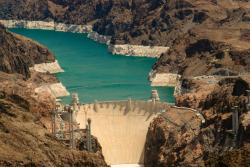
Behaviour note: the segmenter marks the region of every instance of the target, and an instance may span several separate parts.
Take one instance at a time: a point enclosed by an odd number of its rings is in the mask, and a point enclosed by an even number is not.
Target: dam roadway
[[[139,101],[135,101],[127,100],[128,101],[106,102],[97,102],[94,104],[90,104],[82,105],[76,115],[76,121],[80,124],[80,128],[84,128],[87,123],[87,119],[91,119],[91,134],[97,137],[102,147],[103,154],[107,163],[116,166],[122,164],[138,164],[144,165],[144,147],[147,133],[150,122],[160,113],[166,111],[167,107],[168,107],[167,103]]]

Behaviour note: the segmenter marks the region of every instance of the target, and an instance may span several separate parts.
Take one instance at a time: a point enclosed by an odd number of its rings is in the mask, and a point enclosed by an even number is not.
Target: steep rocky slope
[[[229,151],[222,152],[221,154],[213,154],[209,156],[209,160],[206,161],[206,166],[213,167],[219,167],[223,166],[228,167],[249,167],[250,161],[249,156],[250,158],[250,151],[249,153],[250,147],[249,149],[249,144],[245,144],[242,148]]]
[[[31,40],[21,36],[17,35],[15,35],[9,32],[1,26],[0,27],[0,37],[1,35],[0,42],[0,71],[1,71],[9,73],[16,73],[23,74],[26,78],[31,76],[30,74],[29,67],[31,67],[35,65],[33,64],[37,64],[49,62],[53,62],[55,59],[53,55],[44,47],[38,44],[31,41]]]
[[[242,122],[240,125],[239,135],[237,141],[238,149],[230,149],[234,144],[232,135],[230,131],[232,128],[232,107],[236,105],[240,107],[240,114],[247,113],[246,104],[246,92],[249,88],[249,80],[244,78],[226,78],[216,82],[212,83],[207,80],[186,80],[185,85],[185,92],[177,97],[176,102],[178,106],[185,107],[190,107],[197,110],[201,114],[203,115],[206,121],[205,124],[198,124],[195,119],[182,114],[178,116],[174,117],[174,114],[178,113],[180,109],[174,108],[160,116],[151,123],[148,133],[145,156],[145,167],[152,167],[156,164],[159,166],[221,166],[249,166],[249,126],[248,124],[244,130]],[[178,125],[178,119],[180,119],[182,123]],[[189,111],[185,111],[186,115]]]
[[[168,167],[181,166],[185,166],[192,165],[201,166],[200,160],[202,160],[203,152],[204,148],[210,143],[206,142],[205,144],[204,140],[209,134],[202,133],[201,124],[200,120],[192,111],[172,108],[165,113],[161,115],[153,121],[150,125],[147,136],[147,140],[145,148],[145,167],[155,167],[153,166],[161,167],[170,166]]]
[[[37,110],[45,110],[45,107],[49,104],[47,101],[46,105],[39,105],[40,101],[30,101],[31,97],[25,96],[25,99],[15,94],[8,94],[1,90],[0,93],[0,141],[1,144],[0,147],[1,156],[0,154],[0,166],[58,166],[75,166],[82,167],[80,166],[97,167],[105,167],[107,166],[99,149],[96,153],[90,153],[83,151],[72,150],[62,143],[56,140],[44,126],[41,120],[41,113],[33,109],[35,105]]]

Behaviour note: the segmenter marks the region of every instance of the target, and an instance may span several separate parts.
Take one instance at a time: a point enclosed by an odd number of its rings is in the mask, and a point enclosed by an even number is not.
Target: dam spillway
[[[144,164],[144,147],[147,133],[150,122],[161,112],[165,111],[168,105],[166,103],[141,101],[132,101],[126,100],[128,101],[106,102],[99,102],[92,104],[88,104],[81,106],[79,110],[76,115],[76,121],[80,124],[80,128],[84,128],[87,123],[87,119],[91,119],[92,123],[91,127],[92,134],[97,137],[102,147],[102,149],[106,162],[111,165],[128,164]]]

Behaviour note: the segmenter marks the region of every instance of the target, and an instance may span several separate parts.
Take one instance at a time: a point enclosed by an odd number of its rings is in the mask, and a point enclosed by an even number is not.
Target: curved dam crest
[[[57,76],[70,93],[76,92],[80,95],[81,102],[88,103],[96,100],[100,101],[113,100],[124,100],[129,98],[141,100],[148,100],[150,97],[152,88],[148,79],[148,74],[156,60],[153,58],[135,57],[115,56],[108,52],[108,45],[98,43],[88,38],[86,34],[80,34],[50,31],[46,30],[16,29],[10,29],[11,31],[25,36],[35,40],[48,47],[55,55],[65,72],[63,73],[57,74]],[[174,101],[173,92],[174,94],[174,88],[166,87],[157,87],[161,100],[173,103]],[[63,98],[64,103],[70,103],[70,97]]]

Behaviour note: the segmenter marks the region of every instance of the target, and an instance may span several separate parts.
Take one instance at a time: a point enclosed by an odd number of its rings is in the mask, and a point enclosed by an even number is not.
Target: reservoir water
[[[130,57],[114,55],[108,52],[108,49],[106,45],[95,42],[92,40],[87,38],[87,34],[80,34],[40,30],[16,29],[11,29],[11,31],[25,36],[37,41],[47,47],[55,55],[61,66],[66,71],[63,73],[57,74],[58,79],[65,85],[69,92],[77,92],[81,102],[92,102],[95,100],[101,101],[118,100],[124,100],[129,98],[141,100],[147,100],[150,98],[152,89],[157,89],[160,95],[161,101],[166,101],[172,103],[174,102],[173,91],[174,93],[174,88],[166,87],[162,87],[152,88],[148,80],[148,74],[156,60],[157,59],[152,58]],[[64,97],[62,101],[69,103],[71,98],[69,97]]]

